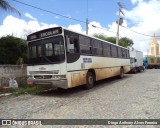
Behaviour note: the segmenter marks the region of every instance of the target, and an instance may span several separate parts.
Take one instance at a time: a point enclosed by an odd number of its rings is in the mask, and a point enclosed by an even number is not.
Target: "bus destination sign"
[[[45,30],[40,31],[32,34],[27,37],[28,42],[29,41],[38,39],[47,37],[59,34],[63,33],[62,32],[62,28],[60,27],[56,27],[58,28],[53,28]]]
[[[59,34],[59,30],[57,28],[56,30],[52,30],[40,33],[39,36],[41,38],[42,38],[54,35]]]

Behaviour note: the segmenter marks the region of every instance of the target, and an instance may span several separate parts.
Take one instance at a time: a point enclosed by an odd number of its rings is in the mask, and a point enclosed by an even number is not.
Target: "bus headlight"
[[[66,79],[66,75],[54,75],[53,74],[52,79],[57,79],[55,80],[62,79]]]
[[[32,79],[35,78],[31,75],[28,75],[27,78],[28,79]]]

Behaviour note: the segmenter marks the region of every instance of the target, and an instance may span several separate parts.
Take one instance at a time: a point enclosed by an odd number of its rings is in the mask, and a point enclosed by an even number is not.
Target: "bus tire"
[[[92,72],[88,72],[86,78],[86,83],[85,88],[87,89],[91,89],[94,85],[95,81],[95,77],[93,73]]]
[[[137,69],[135,68],[134,67],[133,73],[136,74],[137,73]]]
[[[124,75],[124,69],[122,68],[121,67],[120,72],[119,78],[122,79],[123,79]]]

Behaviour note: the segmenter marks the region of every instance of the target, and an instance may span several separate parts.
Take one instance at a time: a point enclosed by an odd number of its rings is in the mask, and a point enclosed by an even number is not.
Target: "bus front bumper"
[[[44,86],[49,87],[47,86],[52,87],[57,87],[61,88],[66,89],[68,88],[67,79],[54,80],[52,79],[27,79],[27,84],[30,85],[34,85],[32,86],[36,85],[40,86]]]

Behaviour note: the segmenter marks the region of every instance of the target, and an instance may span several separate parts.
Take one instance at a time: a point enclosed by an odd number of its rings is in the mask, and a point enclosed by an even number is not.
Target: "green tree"
[[[2,10],[9,11],[16,13],[19,15],[21,15],[19,11],[13,7],[5,0],[0,0],[0,7]]]
[[[120,38],[119,42],[119,46],[120,45],[124,47],[132,46],[134,43],[132,42],[134,41],[126,37],[122,37],[124,38]]]
[[[103,40],[108,41],[115,44],[116,42],[116,38],[114,37],[108,37],[102,34],[94,34],[94,37],[96,37]]]
[[[125,47],[132,46],[134,44],[132,40],[126,37],[122,37],[124,38],[120,38],[119,41],[119,45]],[[94,36],[98,38],[112,43],[116,44],[116,37],[108,37],[104,35],[100,34],[95,34]]]
[[[16,64],[17,60],[19,59],[19,57],[23,58],[24,63],[27,63],[28,55],[27,50],[28,52],[27,47],[27,42],[24,40],[23,39],[11,36],[7,36],[5,37],[1,37],[0,40],[0,64]]]

